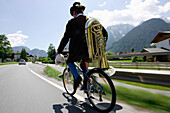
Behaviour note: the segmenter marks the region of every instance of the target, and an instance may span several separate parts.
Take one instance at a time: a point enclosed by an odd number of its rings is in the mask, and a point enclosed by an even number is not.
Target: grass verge
[[[61,75],[62,73],[48,66],[46,68],[45,66],[44,72],[50,77],[52,77],[58,80],[62,80],[63,79],[59,77],[60,73]]]
[[[117,86],[115,87],[116,91],[116,96],[117,100],[120,100],[125,102],[131,105],[137,106],[143,108],[149,109],[150,110],[155,111],[159,113],[169,113],[170,109],[170,97],[168,96],[163,95],[149,92],[147,91],[136,89],[132,89],[121,86]],[[111,98],[111,91],[109,90],[108,89],[106,85],[104,84],[102,84],[103,88],[105,89],[106,95],[104,95],[104,98],[109,99]]]
[[[109,61],[120,62],[132,62],[132,60],[111,60]]]
[[[14,64],[18,64],[18,62],[9,62],[7,63],[0,63],[0,65],[7,65]]]
[[[141,107],[142,107],[153,110],[154,111],[164,113],[169,113],[170,109],[170,97],[158,94],[148,92],[143,90],[131,89],[119,86],[118,87],[117,85],[116,90],[117,99],[120,100],[127,102],[127,103]]]
[[[122,80],[112,79],[115,81],[128,84],[141,87],[146,88],[154,89],[166,91],[170,91],[170,87],[163,86],[155,85],[146,84],[135,82],[126,81]]]
[[[120,86],[116,86],[116,92],[117,100],[121,100],[126,102],[126,103],[140,107],[146,108],[157,112],[165,113],[169,113],[170,109],[170,97],[158,94],[147,92],[149,91],[140,90],[136,89],[132,89]],[[44,70],[46,74],[50,77],[52,77],[58,80],[61,80],[61,78],[57,76],[61,74],[61,72],[59,72],[52,68],[48,66]],[[110,95],[110,91],[108,90],[107,92],[109,93],[108,96]]]

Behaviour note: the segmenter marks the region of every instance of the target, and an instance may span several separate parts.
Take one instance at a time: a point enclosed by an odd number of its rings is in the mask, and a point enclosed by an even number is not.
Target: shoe
[[[81,90],[87,90],[87,87],[83,86],[85,85],[83,84],[80,89]]]
[[[81,90],[87,90],[87,79],[84,79],[83,84],[80,89]]]
[[[82,80],[82,79],[79,75],[78,77],[74,82],[74,89],[76,90],[81,82]]]

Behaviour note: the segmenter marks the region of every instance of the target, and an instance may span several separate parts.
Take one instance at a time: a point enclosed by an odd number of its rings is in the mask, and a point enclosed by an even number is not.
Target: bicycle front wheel
[[[63,72],[63,84],[66,91],[69,95],[74,95],[76,91],[74,88],[74,77],[70,70],[68,69],[70,68],[65,68]]]
[[[95,109],[101,112],[110,112],[114,108],[116,101],[116,94],[115,89],[113,83],[107,74],[99,69],[94,69],[90,70],[87,74],[88,78],[89,77],[87,86],[88,90],[87,95],[90,102]]]

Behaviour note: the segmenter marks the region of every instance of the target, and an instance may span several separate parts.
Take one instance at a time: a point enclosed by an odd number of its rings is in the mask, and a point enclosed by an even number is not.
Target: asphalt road
[[[84,94],[78,90],[75,95],[76,96],[72,97],[66,94],[62,84],[63,83],[52,78],[47,77],[44,72],[43,70],[45,66],[36,64],[28,63],[26,64],[28,65],[12,65],[0,66],[0,113],[99,113],[91,107],[88,102],[86,98],[85,94]],[[110,113],[152,113],[152,112],[142,108],[138,108],[127,104],[122,102],[117,101],[116,105],[112,112]]]
[[[66,94],[61,90],[57,88],[45,81],[36,76],[31,70],[37,71],[39,74],[43,74],[42,70],[42,66],[34,66],[30,64],[26,64],[28,65],[14,65],[0,66],[0,113],[73,113],[77,112],[78,113],[85,112],[89,112],[98,113],[93,108],[86,103],[82,101],[80,101],[76,98],[74,97],[70,97],[70,96]]]

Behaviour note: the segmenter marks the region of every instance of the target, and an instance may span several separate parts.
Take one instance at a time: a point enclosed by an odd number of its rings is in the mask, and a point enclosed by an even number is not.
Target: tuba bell
[[[107,31],[105,29],[100,23],[97,19],[91,18],[86,22],[85,28],[86,40],[88,48],[89,58],[91,58],[92,62],[97,62],[97,68],[109,69],[109,65],[107,61],[106,54],[105,55],[106,51],[105,48],[108,37],[104,34],[107,34]]]

